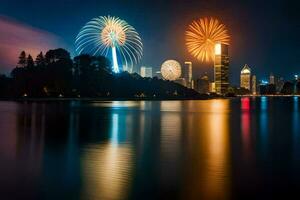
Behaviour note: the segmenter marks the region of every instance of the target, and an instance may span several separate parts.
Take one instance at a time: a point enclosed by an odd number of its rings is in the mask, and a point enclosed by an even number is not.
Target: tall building
[[[188,61],[186,61],[185,64],[185,77],[184,77],[187,83],[187,87],[190,88],[194,89],[193,88],[193,79],[192,75],[193,77],[192,70],[192,62]]]
[[[143,77],[147,77],[152,78],[153,74],[152,76],[152,69],[153,68],[149,67],[142,66],[140,70],[140,75]]]
[[[216,93],[215,82],[210,82],[209,85],[209,92],[212,93]]]
[[[198,92],[202,94],[209,93],[209,79],[207,75],[202,76],[201,78],[197,79],[196,84],[196,88]]]
[[[273,74],[274,73],[271,73],[269,79],[269,83],[271,84],[275,84],[275,78]]]
[[[284,85],[285,81],[283,77],[280,77],[278,80],[277,84],[276,85],[276,89],[277,93],[280,93]]]
[[[214,75],[215,87],[216,93],[220,94],[224,94],[228,91],[229,85],[229,55],[228,48],[229,46],[224,44],[218,43],[215,46],[215,52],[214,71]]]
[[[255,95],[257,94],[257,83],[256,80],[257,82],[256,77],[254,74],[252,77],[252,94]]]
[[[250,67],[246,64],[245,65],[241,71],[240,78],[240,87],[243,88],[248,89],[250,92],[251,88],[251,71]]]

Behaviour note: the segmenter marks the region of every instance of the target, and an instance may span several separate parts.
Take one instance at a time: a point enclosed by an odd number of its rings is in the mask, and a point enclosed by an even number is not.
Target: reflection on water
[[[111,116],[111,123],[108,141],[98,144],[91,144],[83,148],[81,160],[83,172],[83,185],[82,200],[89,196],[89,199],[125,199],[128,194],[132,177],[133,153],[131,144],[126,143],[132,131],[131,126],[133,124],[132,115],[129,113],[124,113],[114,110]],[[135,104],[131,103],[127,104],[119,103],[112,104],[112,109],[120,108],[120,105],[127,105],[131,106]]]
[[[203,108],[198,112],[205,112],[205,115],[194,115],[192,120],[197,121],[197,125],[193,130],[191,138],[193,138],[190,145],[192,145],[191,152],[188,153],[193,156],[188,160],[192,160],[192,163],[187,164],[187,169],[188,176],[185,177],[186,181],[185,185],[184,198],[191,199],[230,199],[230,182],[229,147],[229,100],[213,100],[203,102],[203,105],[198,107],[198,109]]]
[[[83,171],[82,173],[83,179],[83,190],[81,195],[82,199],[100,199],[124,199],[128,194],[130,186],[130,182],[132,178],[132,159],[133,153],[131,147],[127,145],[116,146],[111,143],[106,144],[91,145],[83,150],[81,162]]]
[[[251,110],[250,102],[250,98],[248,97],[244,97],[246,98],[241,98],[241,110],[242,114],[241,119],[241,128],[243,145],[243,149],[246,161],[248,158],[249,160],[249,158],[251,151],[251,136],[250,125],[251,121],[250,108]]]
[[[179,111],[181,110],[181,102],[175,101],[166,101],[160,103],[162,113],[161,116],[161,133],[160,144],[161,154],[162,172],[162,180],[163,184],[171,185],[176,183],[176,175],[179,171],[180,164],[179,159],[180,155],[182,127],[182,117]]]
[[[299,116],[299,97],[294,97],[293,100],[294,100],[293,107],[293,130],[296,135],[297,133],[300,134],[299,123],[300,123]]]
[[[228,113],[229,105],[229,100],[220,101],[222,100],[214,100],[211,105],[209,109],[212,114],[208,116],[208,123],[209,125],[208,130],[205,134],[207,135],[208,153],[207,165],[206,169],[203,174],[206,175],[205,180],[204,189],[203,193],[205,198],[203,199],[221,199],[219,198],[228,199],[229,197],[230,182],[229,175],[229,138],[229,117]],[[206,125],[204,121],[203,126]]]
[[[262,97],[258,98],[225,99],[197,101],[142,101],[88,102],[84,101],[58,102],[0,102],[0,199],[155,199],[229,199],[233,197],[247,197],[250,193],[255,199],[268,192],[293,192],[295,188],[299,188],[300,176],[299,170],[300,162],[300,132],[299,101],[298,97],[282,99]],[[285,183],[291,183],[286,190],[282,189],[282,177]]]
[[[294,156],[295,160],[296,160],[300,161],[300,126],[299,107],[299,97],[294,97],[293,100],[293,117],[292,121],[293,131],[293,142]]]
[[[259,136],[261,148],[263,156],[266,156],[267,152],[268,140],[268,131],[269,133],[268,126],[268,97],[261,97],[260,100],[260,136]]]

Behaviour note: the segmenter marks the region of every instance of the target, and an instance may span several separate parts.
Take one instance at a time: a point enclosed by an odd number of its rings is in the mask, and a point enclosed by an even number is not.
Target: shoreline
[[[281,97],[279,98],[285,97],[283,98],[292,97],[300,97],[300,95],[236,95],[238,96],[228,97],[216,96],[212,96],[205,98],[153,98],[134,98],[136,97],[130,98],[94,98],[88,97],[84,98],[72,97],[52,97],[38,98],[18,97],[19,98],[8,97],[6,98],[0,97],[0,101],[14,101],[18,102],[31,101],[183,101],[198,100],[202,100],[223,99],[230,99],[237,98],[250,97],[254,98],[258,97],[276,97],[274,98]]]

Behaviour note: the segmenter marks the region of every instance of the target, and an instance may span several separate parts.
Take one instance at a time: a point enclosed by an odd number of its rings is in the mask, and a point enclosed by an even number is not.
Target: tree
[[[93,72],[95,70],[92,67],[92,57],[88,55],[84,54],[83,54],[74,58],[74,62],[75,74],[79,76],[86,76],[89,72]]]
[[[99,56],[97,57],[93,57],[93,65],[95,65],[95,67],[98,71],[99,70],[101,69],[106,71],[110,73],[112,72],[111,62],[105,57],[103,56]]]
[[[70,58],[70,53],[67,51],[61,48],[58,49],[52,50],[50,50],[48,51],[45,56],[46,63],[48,64],[59,61],[60,60],[69,60]]]
[[[45,77],[47,90],[54,95],[58,95],[61,94],[65,95],[71,93],[72,89],[72,84],[73,80],[72,73],[73,65],[73,61],[71,60],[70,53],[67,51],[63,49],[56,49],[54,50],[50,50],[45,54],[46,66],[45,73],[44,71]]]
[[[296,86],[296,92],[299,96],[300,92],[300,81],[297,81]]]
[[[26,60],[27,62],[26,55],[25,51],[22,51],[20,54],[18,63],[18,67],[23,67],[23,69],[26,65],[27,64]]]
[[[0,97],[10,97],[8,96],[12,95],[12,91],[11,89],[12,83],[12,79],[7,77],[8,76],[0,74]]]
[[[27,62],[26,60],[27,64],[27,66],[26,64],[27,68],[32,69],[34,66],[34,61],[31,55],[29,54],[27,58]]]
[[[43,52],[40,52],[37,56],[35,62],[35,63],[37,67],[44,67],[46,63],[45,60],[45,56],[44,58]]]
[[[287,81],[289,82],[285,82],[281,91],[282,94],[289,95],[293,94],[294,90],[294,86],[291,82]]]

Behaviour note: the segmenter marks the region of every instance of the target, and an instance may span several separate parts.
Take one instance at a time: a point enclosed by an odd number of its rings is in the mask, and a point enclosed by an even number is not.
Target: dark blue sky
[[[124,0],[120,1],[80,0],[1,0],[0,14],[36,28],[49,32],[61,38],[63,48],[67,47],[70,52],[74,52],[74,39],[82,26],[88,21],[96,16],[107,15],[118,16],[134,26],[141,36],[144,44],[144,56],[141,64],[158,68],[164,60],[172,58],[180,61],[189,60],[194,61],[195,75],[199,75],[206,71],[212,73],[214,68],[196,61],[187,53],[184,43],[184,33],[187,26],[194,19],[209,16],[216,17],[227,26],[231,37],[230,55],[231,59],[231,79],[233,83],[237,84],[239,80],[239,71],[246,62],[250,66],[259,79],[267,78],[270,72],[288,79],[295,73],[300,73],[300,52],[299,48],[300,24],[300,5],[296,1],[276,1],[264,0],[240,1],[192,0],[136,1]]]

